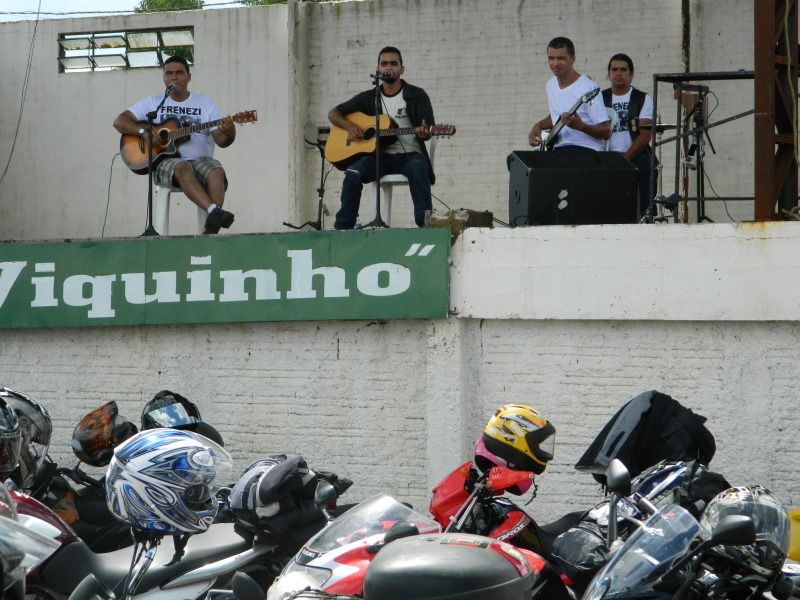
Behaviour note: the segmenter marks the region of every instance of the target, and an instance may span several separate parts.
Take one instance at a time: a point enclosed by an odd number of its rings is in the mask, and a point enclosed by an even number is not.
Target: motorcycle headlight
[[[292,562],[274,582],[270,587],[267,594],[267,600],[285,600],[301,591],[309,589],[320,589],[331,576],[331,571],[323,568],[305,566]]]

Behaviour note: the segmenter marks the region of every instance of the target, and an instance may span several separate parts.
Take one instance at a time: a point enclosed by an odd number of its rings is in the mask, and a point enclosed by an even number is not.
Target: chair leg
[[[199,233],[203,233],[208,215],[207,211],[201,207],[197,207],[198,215],[198,219]]]
[[[388,225],[390,225],[391,214],[392,204],[392,192],[394,186],[390,185],[381,185],[382,195],[385,201],[384,207],[385,205],[384,222]]]
[[[154,186],[153,193],[154,200],[153,205],[153,226],[159,235],[169,235],[169,218],[170,198],[172,191],[171,189],[159,186]]]

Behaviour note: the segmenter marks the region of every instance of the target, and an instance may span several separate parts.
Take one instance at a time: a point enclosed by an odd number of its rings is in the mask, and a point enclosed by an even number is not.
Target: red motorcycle
[[[443,530],[445,534],[484,534],[480,538],[511,542],[492,548],[501,548],[507,553],[511,547],[529,564],[535,584],[549,598],[565,597],[565,582],[546,560],[525,545],[541,545],[535,537],[537,528],[530,527],[535,522],[501,493],[532,480],[533,473],[495,467],[480,475],[471,467],[471,463],[466,463],[449,474],[435,489],[430,509],[433,519],[384,494],[380,494],[360,504],[329,524],[318,534],[310,539],[286,566],[269,590],[267,600],[287,600],[303,590],[317,590],[331,594],[363,596],[365,592],[365,573],[380,549],[399,538],[420,534],[421,540],[433,539],[428,535]],[[457,544],[456,540],[473,538],[455,535],[441,538],[443,545]],[[325,490],[321,491],[320,505],[324,500]]]

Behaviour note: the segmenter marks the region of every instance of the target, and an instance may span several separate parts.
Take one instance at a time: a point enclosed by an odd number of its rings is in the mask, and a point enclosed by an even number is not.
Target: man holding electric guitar
[[[593,81],[574,70],[575,50],[572,41],[564,37],[557,37],[549,42],[547,50],[548,65],[554,76],[546,83],[546,89],[550,114],[534,124],[529,134],[529,143],[533,146],[547,146],[547,148],[578,148],[599,151],[604,150],[604,141],[612,135],[608,115],[602,101],[596,98],[598,87]],[[556,135],[544,141],[543,130],[558,130]]]
[[[385,148],[385,153],[380,160],[381,176],[388,174],[402,174],[408,178],[410,194],[414,205],[414,220],[421,228],[425,223],[425,212],[431,209],[431,187],[435,178],[424,142],[432,137],[431,125],[435,122],[431,103],[427,93],[423,89],[405,82],[402,78],[404,67],[400,50],[394,47],[385,47],[379,52],[377,74],[382,82],[379,88],[370,88],[329,111],[328,118],[333,125],[347,132],[346,144],[356,146],[365,140],[367,124],[359,125],[358,120],[352,117],[357,113],[370,114],[373,125],[375,117],[375,90],[380,89],[380,99],[379,112],[388,116],[407,132],[396,136],[396,141],[383,147],[386,142],[381,142],[381,148]],[[363,184],[375,181],[375,155],[368,153],[357,154],[352,157],[353,161],[336,161],[326,147],[326,158],[341,168],[346,168],[341,195],[341,209],[337,212],[334,224],[334,229],[353,229],[357,221]]]
[[[163,69],[163,80],[169,94],[160,110],[153,132],[153,148],[170,146],[172,150],[154,158],[153,175],[155,183],[167,186],[177,186],[194,203],[208,212],[203,234],[217,234],[222,227],[230,228],[235,216],[222,208],[227,182],[221,163],[213,158],[215,145],[225,149],[235,141],[236,133],[233,118],[221,118],[217,105],[210,98],[188,91],[191,76],[187,60],[174,56],[166,60]],[[115,118],[114,126],[122,135],[121,152],[125,161],[134,172],[147,174],[147,147],[146,114],[156,109],[165,94],[158,94],[141,100]],[[173,122],[192,132],[188,139],[183,135],[177,142],[181,145],[169,143],[171,130],[165,126]],[[143,162],[136,163],[138,156],[146,157]]]

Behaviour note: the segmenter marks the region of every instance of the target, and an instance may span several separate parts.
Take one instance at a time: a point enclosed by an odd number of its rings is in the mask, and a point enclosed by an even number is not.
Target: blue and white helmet
[[[217,513],[216,490],[230,482],[232,470],[232,458],[226,450],[212,441],[194,432],[159,428],[140,432],[115,449],[106,476],[106,496],[109,509],[116,518],[138,529],[168,534],[199,533],[207,530]]]

